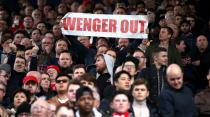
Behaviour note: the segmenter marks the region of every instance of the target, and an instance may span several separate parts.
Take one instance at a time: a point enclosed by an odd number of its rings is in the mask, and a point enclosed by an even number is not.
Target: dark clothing
[[[191,58],[192,58],[192,61],[200,60],[200,65],[198,66],[196,66],[198,73],[199,73],[196,79],[196,86],[198,90],[203,89],[204,89],[208,86],[208,82],[206,78],[207,73],[208,75],[208,71],[210,68],[210,49],[209,47],[202,53],[197,49]]]
[[[150,93],[149,97],[152,101],[156,102],[158,101],[158,97],[161,93],[164,87],[164,85],[166,85],[167,84],[165,80],[166,78],[165,79],[166,75],[166,66],[163,66],[159,69],[158,70],[154,64],[150,67],[146,68],[141,71],[140,78],[144,78],[148,81],[150,88]]]
[[[209,101],[210,97],[210,87],[209,87],[205,89],[196,95],[194,101],[196,106],[199,113],[199,117],[208,117],[206,116],[210,117],[210,99]]]
[[[44,91],[41,87],[40,90],[40,92],[35,96],[42,97],[40,96],[45,96],[47,100],[55,96],[56,94],[56,92],[54,92],[49,89],[48,92]]]
[[[85,47],[85,46],[78,41],[75,37],[71,36],[66,36],[70,42],[71,43],[71,47],[70,50],[77,55],[77,60],[73,60],[77,62],[75,63],[81,64],[85,64],[87,66],[94,64],[95,60],[94,58],[96,54],[96,51],[94,49]]]
[[[7,87],[6,96],[11,97],[13,93],[16,89],[20,89],[22,87],[23,81],[24,76],[25,78],[26,73],[24,72],[17,72],[13,70],[11,76],[11,77],[8,82],[7,85]]]
[[[108,73],[103,73],[105,74],[101,74],[96,80],[96,82],[98,85],[99,90],[101,98],[103,97],[103,94],[104,90],[106,87],[111,85],[110,74]]]
[[[181,89],[177,90],[171,87],[167,87],[163,90],[161,95],[160,96],[160,104],[159,106],[161,117],[197,117],[197,114],[196,109],[194,104],[192,95],[191,90],[184,86]]]

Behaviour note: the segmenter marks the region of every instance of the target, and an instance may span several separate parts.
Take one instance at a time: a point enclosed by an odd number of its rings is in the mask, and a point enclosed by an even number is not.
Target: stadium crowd
[[[210,117],[210,50],[209,46],[210,32],[210,21],[208,11],[203,10],[206,0],[99,0],[0,0],[0,116],[3,117]],[[62,35],[60,19],[68,12],[99,14],[128,15],[148,15],[148,39],[108,38],[102,35],[98,37]]]

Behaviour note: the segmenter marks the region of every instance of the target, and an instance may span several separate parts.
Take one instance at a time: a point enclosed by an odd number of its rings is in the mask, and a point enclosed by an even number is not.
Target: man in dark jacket
[[[167,69],[166,71],[166,75],[168,84],[168,87],[164,88],[161,95],[160,96],[160,102],[159,106],[161,117],[197,117],[197,114],[195,106],[193,101],[192,92],[188,88],[183,85],[183,73],[179,65],[175,64],[171,64]]]
[[[158,47],[153,53],[154,64],[153,64],[149,67],[142,70],[140,76],[140,78],[145,78],[148,82],[150,86],[150,99],[156,103],[157,103],[159,95],[160,95],[164,87],[166,81],[165,80],[165,75],[166,67],[168,59],[167,54],[167,50],[164,48]]]

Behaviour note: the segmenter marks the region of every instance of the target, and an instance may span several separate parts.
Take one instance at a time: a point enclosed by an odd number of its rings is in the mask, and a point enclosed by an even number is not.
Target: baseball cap
[[[36,77],[32,76],[25,76],[23,80],[23,84],[25,84],[30,81],[34,81],[35,82],[38,84],[38,79]]]

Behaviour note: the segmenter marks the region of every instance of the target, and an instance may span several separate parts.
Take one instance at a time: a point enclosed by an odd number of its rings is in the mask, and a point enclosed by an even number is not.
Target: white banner
[[[68,13],[62,18],[61,23],[62,25],[61,29],[63,34],[66,35],[86,36],[105,37],[124,38],[139,38],[143,39],[148,37],[147,30],[146,32],[148,25],[148,19],[146,15],[116,15],[98,14],[78,13],[70,13],[72,12]]]

